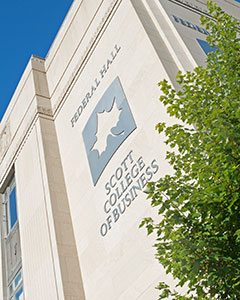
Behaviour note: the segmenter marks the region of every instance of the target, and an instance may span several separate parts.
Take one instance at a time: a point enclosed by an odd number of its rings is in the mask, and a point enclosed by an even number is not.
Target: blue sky
[[[74,0],[43,0],[39,1],[33,0],[15,0],[7,1],[0,1],[0,35],[1,39],[0,44],[0,54],[1,58],[0,69],[0,121],[4,113],[25,68],[32,54],[45,57],[64,18],[73,1]],[[234,0],[236,1],[240,3],[240,0]]]
[[[43,0],[39,1],[33,0],[15,0],[9,1],[8,0],[0,2],[0,35],[1,39],[0,44],[0,53],[1,57],[0,70],[0,121],[4,113],[25,68],[32,54],[45,57],[73,1],[74,0]]]

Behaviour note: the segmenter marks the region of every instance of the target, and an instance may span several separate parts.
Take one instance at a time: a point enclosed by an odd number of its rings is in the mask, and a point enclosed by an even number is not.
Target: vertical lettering
[[[128,155],[129,159],[130,157],[130,162],[133,163],[133,160],[131,155],[133,151],[131,150]]]
[[[137,161],[139,167],[139,171],[141,171],[145,166],[145,164],[142,157],[140,157]]]
[[[99,86],[100,82],[96,77],[95,81],[96,85],[96,88]]]
[[[87,105],[87,102],[85,97],[82,102],[83,106],[84,109]]]
[[[74,116],[71,120],[72,127],[74,127],[74,125],[75,121]]]
[[[107,192],[106,191],[107,196],[111,191],[111,186],[110,188],[109,183],[106,183],[105,188]]]
[[[110,200],[109,198],[111,206],[114,206],[116,204],[117,198],[116,194],[114,192],[112,195],[111,193]]]
[[[122,195],[122,191],[120,194],[119,192],[119,188],[118,187],[114,190],[116,190],[117,196],[119,200]]]
[[[120,216],[117,208],[116,207],[113,211],[114,220],[115,224],[118,220]]]
[[[122,160],[121,166],[123,166],[125,171],[129,170],[128,169],[127,163],[126,162],[130,156],[131,164],[133,161],[131,156],[131,152],[133,151],[130,151],[123,161]]]
[[[80,105],[77,110],[79,116],[79,118],[83,110],[83,107]]]
[[[154,159],[151,164],[151,167],[156,171],[153,171],[154,175],[158,170],[159,168],[157,164],[155,159]]]
[[[124,182],[122,180],[120,183],[122,189],[122,193],[124,193],[126,191],[127,187],[128,186],[124,187]]]
[[[120,50],[121,48],[121,47],[116,44],[114,48],[115,48],[117,54]]]
[[[104,205],[104,211],[106,214],[110,212],[111,208],[109,206],[109,209],[107,209],[107,205],[109,202],[109,200],[107,200]]]
[[[201,33],[206,34],[204,29],[196,25],[197,30]]]
[[[146,169],[146,175],[150,176],[146,179],[149,181],[152,179],[153,173],[152,174],[151,169],[152,168],[148,167]]]
[[[143,189],[146,185],[147,183],[147,181],[145,177],[145,173],[143,173],[140,177],[140,179],[139,179],[141,183]]]
[[[128,196],[130,196],[128,192],[125,196],[125,199],[127,207],[129,207],[131,203],[131,198]]]
[[[94,93],[96,89],[92,84],[91,91],[91,95],[90,93],[91,97],[90,95],[91,98]]]
[[[111,229],[111,225],[110,225],[112,222],[111,215],[107,217],[108,229],[110,230]]]
[[[113,62],[109,59],[107,59],[107,69],[109,69],[109,67],[112,63]]]
[[[185,21],[187,27],[191,28],[195,30],[197,30],[196,26],[193,24],[187,21]]]
[[[87,93],[85,97],[87,101],[88,103],[90,98],[91,100],[91,94],[89,93]]]
[[[122,215],[124,213],[126,209],[126,205],[124,199],[118,204],[118,206],[119,210]],[[121,208],[121,203],[123,203],[123,211]]]
[[[105,64],[104,64],[102,69],[100,71],[101,78],[104,78],[104,76],[107,72],[107,70]]]
[[[107,230],[107,226],[104,222],[104,225],[103,223],[100,229],[100,232],[103,237],[107,234],[108,228]]]
[[[183,19],[180,18],[175,16],[174,14],[173,16],[174,20],[178,23],[180,23],[186,26],[186,24],[183,20]]]

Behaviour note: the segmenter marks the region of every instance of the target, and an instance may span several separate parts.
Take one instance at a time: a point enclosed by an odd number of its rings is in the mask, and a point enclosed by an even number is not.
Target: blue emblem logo
[[[82,133],[90,169],[94,185],[96,184],[103,171],[113,155],[130,134],[137,128],[119,79],[120,78],[116,77],[99,101],[89,118]]]

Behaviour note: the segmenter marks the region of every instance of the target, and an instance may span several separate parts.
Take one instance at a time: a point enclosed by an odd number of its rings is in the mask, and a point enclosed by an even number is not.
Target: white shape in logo
[[[111,130],[112,128],[116,127],[119,120],[119,117],[122,109],[118,110],[115,99],[114,100],[111,109],[108,111],[98,112],[97,115],[97,124],[96,141],[93,146],[91,150],[95,150],[94,149],[98,151],[99,157],[102,153],[102,152],[106,150],[107,144],[107,137],[110,135],[114,136],[123,134],[124,130],[116,134],[112,133]]]

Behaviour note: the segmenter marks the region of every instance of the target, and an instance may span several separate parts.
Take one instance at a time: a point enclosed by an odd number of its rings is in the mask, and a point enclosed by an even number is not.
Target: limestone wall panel
[[[142,218],[154,213],[145,199],[146,195],[141,190],[126,210],[115,223],[112,213],[119,202],[111,208],[111,213],[104,213],[104,205],[110,196],[106,192],[105,185],[131,151],[135,163],[141,156],[147,168],[155,158],[159,168],[152,178],[155,180],[160,176],[172,171],[164,159],[166,147],[163,142],[163,137],[159,135],[153,130],[158,121],[173,122],[167,115],[165,109],[157,100],[160,94],[157,84],[163,78],[169,77],[157,55],[130,1],[122,1],[104,32],[81,74],[71,87],[71,91],[67,95],[66,100],[56,116],[55,122],[67,191],[78,253],[86,296],[86,300],[105,299],[133,300],[141,298],[151,300],[156,299],[156,294],[149,292],[160,277],[164,277],[165,273],[154,258],[153,241],[145,236],[145,231],[137,229]],[[95,186],[92,180],[82,134],[83,130],[98,102],[116,77],[119,78],[137,127],[120,146],[107,164]],[[100,82],[79,116],[72,122],[74,115],[80,106],[97,78]],[[101,226],[110,215],[112,219],[111,228],[104,237],[100,234]],[[107,63],[114,49],[116,45],[119,50],[111,63]],[[107,72],[102,73],[103,67],[109,64]],[[97,138],[105,138],[106,134],[102,133]],[[153,276],[148,276],[151,270]],[[173,283],[170,277],[168,282]]]
[[[57,294],[55,272],[54,266],[52,245],[49,233],[49,223],[47,213],[45,189],[43,185],[43,176],[41,168],[38,139],[37,137],[36,128],[34,128],[29,136],[27,141],[18,158],[15,165],[15,171],[17,191],[18,209],[20,229],[22,254],[23,276],[24,287],[26,285],[25,294],[25,300],[38,299],[59,299]]]

